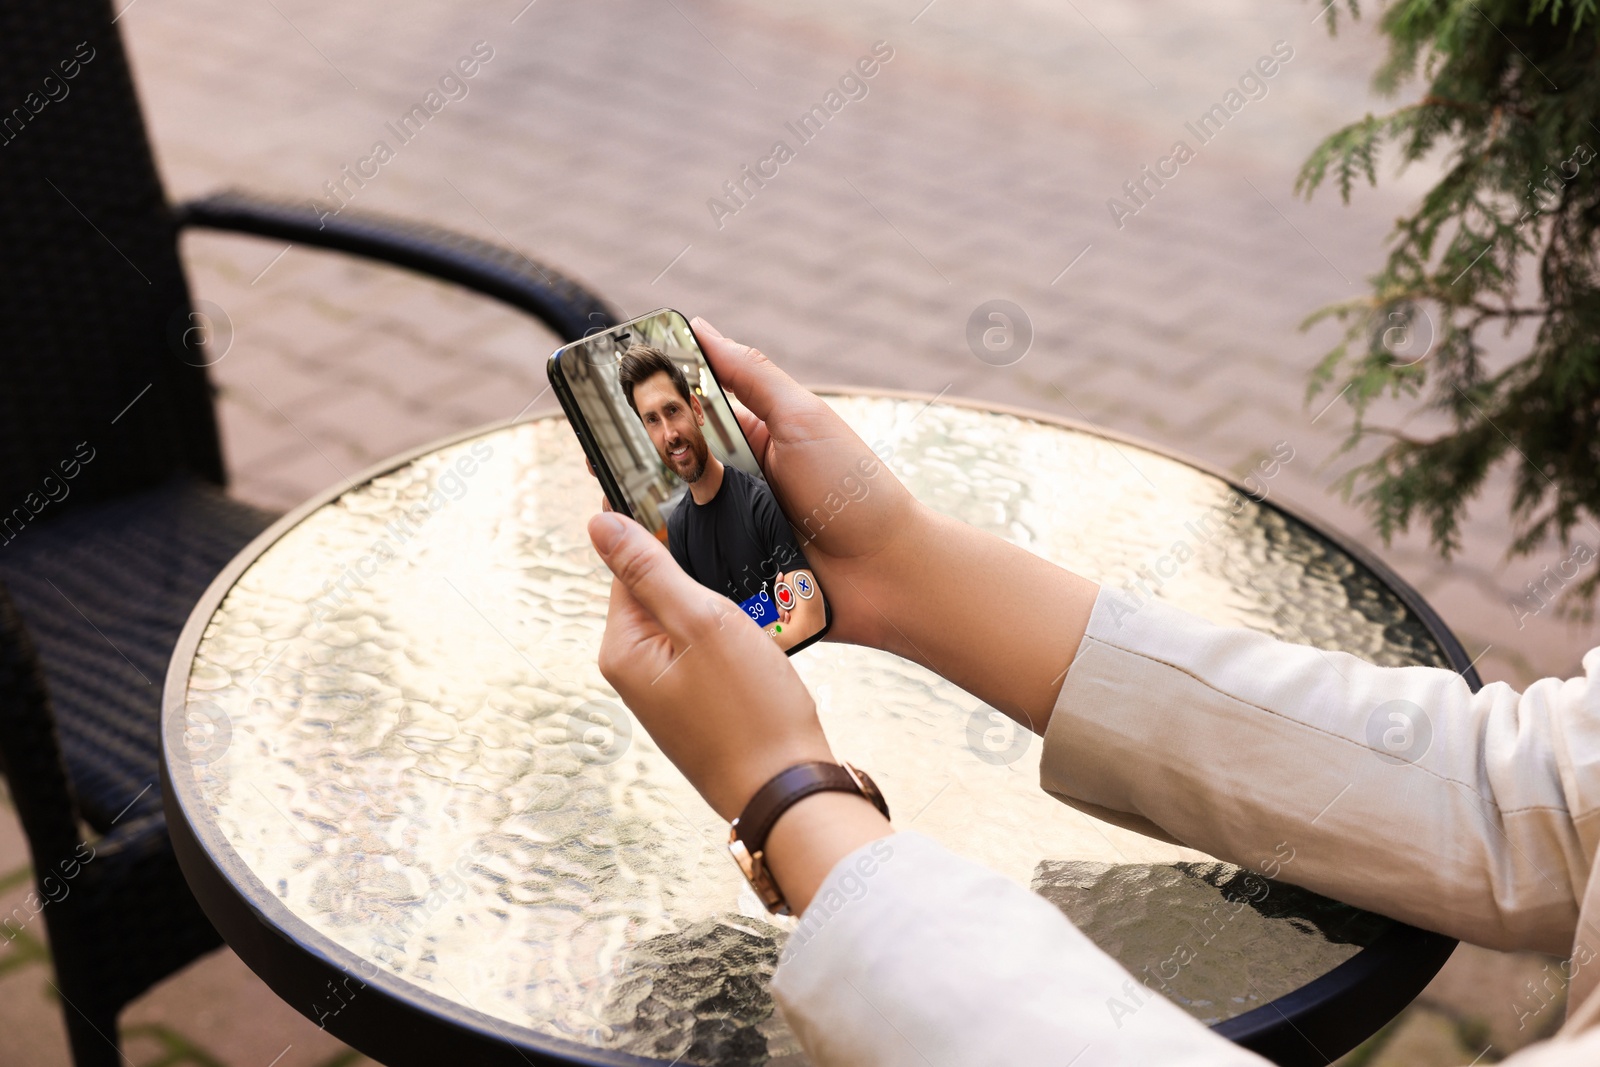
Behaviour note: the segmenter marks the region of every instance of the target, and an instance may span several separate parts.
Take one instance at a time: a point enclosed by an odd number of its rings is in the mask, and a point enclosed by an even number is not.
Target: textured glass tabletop
[[[190,670],[182,745],[168,747],[172,790],[250,885],[374,972],[493,1018],[501,1027],[684,1064],[805,1063],[764,988],[792,920],[767,917],[725,851],[726,829],[619,704],[595,667],[610,577],[584,535],[600,496],[565,420],[551,417],[497,430],[433,452],[347,491],[291,527],[244,570],[207,624]],[[837,753],[870,770],[892,804],[895,820],[1042,892],[1131,970],[1207,1023],[1229,1019],[1307,984],[1373,942],[1389,922],[1090,818],[1038,789],[1039,742],[954,686],[886,653],[824,643],[795,656]],[[1131,585],[1166,555],[1161,597],[1203,616],[1391,664],[1446,663],[1424,625],[1369,571],[1292,518],[1247,499],[1235,516],[1228,483],[1159,454],[1047,422],[950,404],[880,397],[830,397],[830,401],[924,502],[1104,582]],[[332,996],[309,1014],[337,1013]]]

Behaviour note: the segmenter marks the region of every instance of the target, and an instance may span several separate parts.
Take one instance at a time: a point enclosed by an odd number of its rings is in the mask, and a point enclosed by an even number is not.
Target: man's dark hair
[[[634,389],[640,383],[659,373],[666,373],[685,403],[691,403],[691,391],[685,375],[678,364],[658,349],[649,345],[635,342],[625,351],[620,362],[620,384],[626,400],[635,413],[639,414],[634,398]]]

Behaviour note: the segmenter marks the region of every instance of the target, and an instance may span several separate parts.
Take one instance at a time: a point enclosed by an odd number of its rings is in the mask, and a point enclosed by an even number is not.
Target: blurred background
[[[1507,563],[1507,496],[1500,474],[1472,511],[1460,556],[1446,565],[1416,536],[1383,546],[1362,513],[1329,489],[1352,458],[1336,456],[1351,415],[1330,393],[1305,403],[1308,371],[1338,337],[1338,326],[1298,329],[1312,310],[1362,292],[1393,222],[1438,175],[1424,165],[1357,190],[1349,207],[1325,189],[1310,204],[1293,196],[1294,175],[1313,146],[1338,126],[1390,105],[1367,88],[1384,50],[1367,18],[1330,37],[1320,2],[1041,0],[508,0],[319,4],[304,0],[116,0],[159,164],[173,201],[232,187],[425,219],[509,245],[582,278],[629,316],[670,305],[763,349],[803,382],[916,390],[1014,404],[1141,436],[1243,475],[1285,443],[1294,453],[1268,486],[1274,497],[1375,549],[1440,611],[1490,681],[1576,673],[1590,635],[1547,612],[1519,623],[1510,602],[1555,554]],[[488,302],[392,271],[260,239],[191,234],[183,249],[196,292],[214,318],[223,438],[237,496],[280,510],[402,449],[495,419],[557,411],[543,372],[555,340]],[[128,1057],[136,1064],[329,1065],[361,1060],[280,1001],[224,949],[156,988],[125,1015]],[[1493,1062],[1560,1023],[1543,985],[1549,959],[1462,948],[1410,1013],[1347,1062],[1424,1065]],[[0,1063],[68,1062],[36,928],[0,949]],[[969,318],[991,299],[1020,307],[1028,344],[997,361],[968,343]],[[1278,61],[1264,89],[1203,142],[1188,130],[1266,55]],[[0,826],[0,906],[9,911],[27,888],[27,850],[10,816]],[[1195,153],[1159,185],[1144,179],[1182,138]],[[444,105],[416,118],[431,91]]]

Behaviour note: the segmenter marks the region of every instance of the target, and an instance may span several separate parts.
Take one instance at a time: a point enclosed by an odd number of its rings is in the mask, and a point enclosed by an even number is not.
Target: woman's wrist
[[[868,635],[864,644],[920,664],[927,665],[910,631],[916,630],[917,584],[928,577],[921,572],[927,560],[927,548],[930,538],[937,538],[937,530],[944,517],[920,501],[911,498],[907,504],[910,513],[899,525],[896,534],[864,563],[850,579],[852,592],[865,602],[863,624]]]
[[[784,811],[769,831],[764,848],[765,862],[794,915],[801,915],[833,867],[858,847],[895,832],[888,821],[864,795],[828,790],[807,796]]]
[[[931,670],[1041,735],[1045,730],[1065,676],[1082,641],[1099,588],[1097,584],[996,535],[965,524],[918,503],[919,514],[870,565],[870,578],[855,579],[879,622],[875,645]],[[1052,625],[1027,625],[1046,620]]]
[[[783,743],[774,742],[763,746],[758,750],[746,753],[728,773],[718,776],[719,787],[715,796],[707,795],[706,799],[724,820],[730,822],[739,817],[756,793],[773,778],[784,771],[799,764],[816,761],[837,763],[819,727],[815,737],[795,738]]]

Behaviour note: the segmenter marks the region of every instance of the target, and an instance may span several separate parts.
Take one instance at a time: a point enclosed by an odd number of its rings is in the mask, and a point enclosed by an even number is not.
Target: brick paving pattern
[[[1298,330],[1309,311],[1357,293],[1379,262],[1386,228],[1430,182],[1426,168],[1384,178],[1347,208],[1325,192],[1308,205],[1291,194],[1299,163],[1322,135],[1382,104],[1365,89],[1382,49],[1364,24],[1328,38],[1317,3],[934,0],[485,1],[350,5],[117,0],[160,165],[174,200],[232,186],[427,219],[516,247],[584,279],[630,315],[665,305],[705,315],[727,334],[759,345],[806,382],[923,390],[1015,404],[1138,435],[1242,474],[1283,441],[1296,457],[1271,483],[1274,494],[1378,551],[1438,608],[1492,681],[1575,673],[1589,633],[1545,614],[1519,625],[1508,603],[1558,552],[1506,564],[1505,477],[1474,512],[1460,557],[1444,564],[1415,536],[1383,548],[1360,513],[1330,492],[1348,409],[1303,401],[1307,371],[1335,339],[1334,327]],[[554,411],[542,370],[553,338],[516,316],[448,287],[280,243],[196,233],[183,246],[197,296],[220,309],[232,342],[215,368],[225,446],[238,496],[282,510],[403,448],[525,410]],[[279,1000],[224,950],[148,994],[124,1018],[132,1063],[330,1065],[359,1059]],[[1464,949],[1369,1062],[1417,1064],[1492,1061],[1550,1025],[1558,1007],[1518,1029],[1518,997],[1547,961]],[[0,949],[1,1064],[67,1062],[38,930]],[[1004,368],[976,358],[966,341],[968,315],[991,298],[1019,304],[1033,327],[1028,354]],[[1273,73],[1238,113],[1203,140],[1188,129],[1277,46]],[[445,86],[449,103],[403,142],[390,127],[480,42],[475,75]],[[25,890],[26,850],[9,818],[0,832],[0,905],[12,908]],[[389,157],[361,184],[345,176],[383,140]],[[877,60],[871,77],[840,84],[868,56]],[[1164,163],[1182,139],[1193,158]]]

